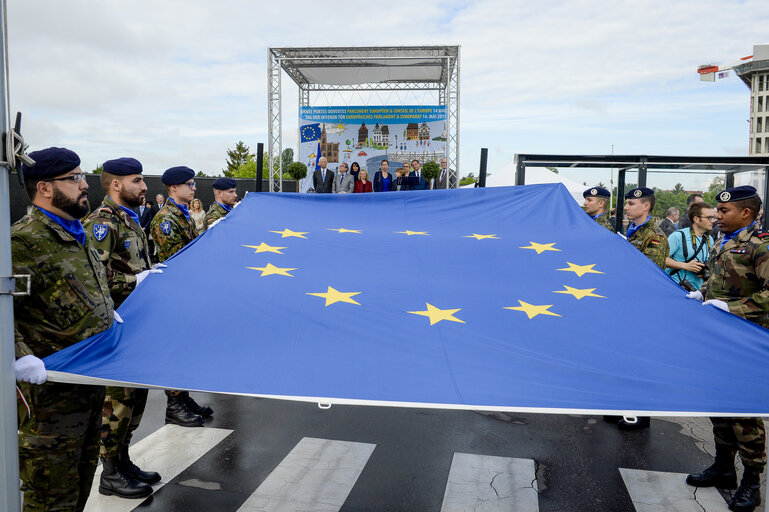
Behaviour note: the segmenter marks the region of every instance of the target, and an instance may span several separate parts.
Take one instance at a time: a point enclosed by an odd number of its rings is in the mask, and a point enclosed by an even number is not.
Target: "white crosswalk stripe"
[[[728,512],[727,504],[715,488],[696,488],[685,484],[686,474],[628,469],[620,468],[620,472],[633,502],[636,512]]]
[[[336,512],[342,507],[375,447],[373,444],[339,441],[311,438],[303,438],[238,510],[238,512],[266,512],[295,511]]]
[[[461,453],[455,453],[453,459],[443,500],[441,512],[463,512],[467,511],[490,512],[502,511],[535,512],[539,511],[536,477],[536,467],[533,460]]]
[[[216,428],[190,428],[173,425],[165,425],[141,441],[130,447],[129,451],[131,458],[140,468],[160,473],[162,480],[152,488],[156,491],[174,478],[233,432],[232,430]],[[101,495],[98,491],[99,480],[102,469],[100,465],[95,475],[90,495],[84,512],[128,512],[134,509],[141,501]]]

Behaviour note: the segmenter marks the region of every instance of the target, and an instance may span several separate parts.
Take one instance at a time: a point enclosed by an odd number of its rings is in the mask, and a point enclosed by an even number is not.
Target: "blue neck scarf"
[[[651,216],[652,215],[648,215],[645,221],[639,225],[636,226],[634,222],[630,224],[627,230],[627,238],[629,238],[644,225],[650,220]]]
[[[187,205],[180,205],[176,203],[173,199],[169,197],[168,201],[177,206],[182,212],[185,216],[186,220],[188,220],[189,222],[190,217],[189,210]]]
[[[750,225],[739,229],[733,232],[728,234],[724,234],[720,245],[719,250],[722,249],[725,244],[730,240],[734,238],[741,232],[755,225],[757,221],[753,221]]]
[[[221,203],[217,202],[218,205],[222,207],[222,208],[228,212],[229,212],[233,209],[231,208],[233,207],[225,205]]]
[[[77,219],[71,221],[62,218],[44,209],[37,207],[39,210],[54,222],[60,226],[71,235],[83,246],[85,246],[85,232],[82,223]]]
[[[603,213],[593,216],[590,217],[594,220],[595,220],[601,216],[605,214]]]
[[[136,224],[140,226],[140,222],[139,217],[137,213],[131,209],[125,207],[116,203],[115,204],[118,206],[132,219],[136,222]],[[112,199],[111,196],[110,199]],[[114,198],[113,201],[114,202]]]

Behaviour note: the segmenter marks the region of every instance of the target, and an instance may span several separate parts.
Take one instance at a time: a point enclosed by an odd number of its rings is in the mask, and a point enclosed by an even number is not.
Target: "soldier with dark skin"
[[[194,180],[195,172],[188,167],[180,166],[167,169],[160,179],[167,190],[168,198],[151,222],[151,233],[156,245],[158,258],[162,263],[196,238],[198,234],[189,213],[188,206],[194,196],[196,185]],[[213,415],[213,411],[210,407],[197,404],[187,391],[167,390],[168,405],[166,411],[166,421],[182,426],[194,427],[203,425],[203,418]]]
[[[100,180],[106,195],[101,205],[89,216],[84,225],[87,234],[106,268],[110,293],[117,308],[140,283],[151,273],[162,273],[161,269],[151,269],[146,236],[139,223],[138,215],[131,209],[142,204],[147,187],[143,180],[141,163],[132,158],[121,158],[104,162]],[[130,459],[128,450],[133,432],[138,428],[147,402],[148,390],[108,386],[102,416],[100,456],[103,464],[99,492],[106,495],[115,495],[125,498],[143,498],[153,493],[150,485],[159,482],[161,478],[158,473],[141,471]]]
[[[213,186],[215,201],[210,207],[205,218],[206,229],[210,228],[215,222],[224,217],[230,212],[237,202],[237,198],[236,181],[231,178],[223,177],[214,181]]]
[[[724,237],[712,247],[708,264],[711,274],[698,291],[690,292],[686,297],[704,301],[702,305],[709,305],[769,328],[769,233],[759,228],[756,220],[763,205],[754,187],[742,186],[725,190],[717,195],[717,224]],[[725,489],[736,489],[728,508],[737,512],[751,512],[761,503],[760,486],[761,475],[766,465],[766,436],[763,418],[742,418],[712,417],[716,451],[714,464],[699,473],[688,475],[686,481],[690,485],[701,487],[717,487]],[[735,455],[738,451],[744,467],[743,477],[738,488],[735,467]]]
[[[15,298],[15,371],[19,389],[18,409],[19,459],[25,512],[48,511],[82,511],[89,495],[99,453],[99,428],[105,393],[104,387],[48,382],[43,358],[112,327],[114,321],[122,322],[114,311],[105,269],[79,220],[87,211],[87,184],[77,154],[65,148],[49,148],[29,154],[36,164],[22,167],[26,188],[34,209],[11,227],[11,244],[14,274],[30,274],[32,294]]]
[[[605,188],[599,187],[594,187],[583,192],[584,202],[584,209],[587,214],[600,225],[612,232],[615,233],[616,231],[611,223],[607,212],[611,194]]]

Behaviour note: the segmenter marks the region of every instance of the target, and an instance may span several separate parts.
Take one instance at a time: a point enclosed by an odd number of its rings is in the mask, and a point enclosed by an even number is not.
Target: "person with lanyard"
[[[715,219],[715,209],[710,205],[703,202],[691,204],[687,214],[692,223],[690,227],[675,230],[668,238],[669,248],[669,255],[666,259],[666,271],[676,283],[688,291],[698,290],[709,272],[706,268],[710,250],[714,244],[713,238],[709,234]]]
[[[665,260],[669,251],[667,236],[653,223],[651,215],[656,202],[653,190],[645,187],[631,189],[625,196],[626,201],[625,210],[627,216],[631,221],[627,231],[627,240],[660,268],[664,269]],[[650,417],[632,417],[604,416],[604,420],[611,423],[616,423],[621,430],[636,430],[650,427]]]
[[[205,218],[205,225],[207,229],[231,212],[238,199],[236,188],[237,184],[235,179],[226,177],[222,177],[214,180],[213,187],[215,201],[210,207]]]
[[[600,225],[612,232],[615,233],[616,231],[610,221],[607,212],[609,203],[611,196],[610,192],[604,188],[596,186],[586,190],[583,192],[584,204],[584,209],[587,214]]]
[[[29,153],[35,164],[22,166],[26,190],[33,205],[33,210],[11,227],[11,245],[13,273],[29,275],[30,294],[14,297],[15,376],[18,383],[18,439],[21,486],[25,511],[48,510],[83,511],[90,492],[99,454],[99,429],[105,394],[105,387],[49,382],[43,358],[113,327],[113,322],[123,322],[114,311],[105,268],[79,220],[88,212],[88,186],[77,154],[66,148],[53,147]]]
[[[769,329],[769,233],[759,228],[756,220],[763,204],[755,188],[747,185],[724,190],[717,195],[717,224],[724,237],[712,248],[708,265],[711,274],[700,289],[687,294],[688,298],[704,301],[702,305],[710,305]],[[700,473],[687,475],[686,484],[699,487],[717,487],[723,489],[737,489],[731,499],[728,509],[739,512],[753,511],[761,502],[760,487],[761,475],[766,465],[766,435],[763,418],[712,417],[715,451],[715,462]],[[745,471],[738,488],[735,466],[735,455],[738,451]],[[745,378],[762,379],[761,374]],[[744,344],[750,344],[750,340],[740,340]]]
[[[180,166],[167,169],[160,178],[166,189],[168,198],[162,208],[151,221],[152,236],[155,241],[159,261],[162,263],[195,239],[197,232],[188,210],[188,204],[194,197],[196,186],[194,179],[196,173],[188,167]],[[166,421],[182,426],[191,427],[202,426],[204,417],[212,416],[213,411],[210,407],[198,405],[186,391],[166,390],[168,400],[166,412]]]
[[[100,182],[106,194],[101,204],[85,221],[84,228],[106,269],[110,293],[116,308],[120,306],[134,289],[140,285],[151,273],[163,273],[160,268],[152,269],[145,232],[140,225],[138,214],[132,209],[142,205],[147,188],[142,176],[143,168],[138,160],[131,158],[120,158],[104,162]],[[148,390],[108,386],[103,409],[100,452],[103,468],[100,478],[99,493],[107,495],[114,495],[125,498],[144,498],[152,493],[151,485],[161,480],[159,473],[142,471],[130,459],[128,449],[133,433],[140,424],[148,397]]]

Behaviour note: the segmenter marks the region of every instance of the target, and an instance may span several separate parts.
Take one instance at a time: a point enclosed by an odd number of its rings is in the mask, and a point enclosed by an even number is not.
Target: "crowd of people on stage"
[[[416,159],[402,163],[400,167],[392,170],[389,160],[385,159],[380,162],[380,166],[372,178],[366,169],[362,169],[357,161],[349,165],[343,162],[339,165],[336,173],[328,168],[328,162],[326,157],[320,157],[318,161],[318,167],[313,173],[311,191],[315,193],[354,193],[379,192],[436,189],[442,189],[447,188],[449,176],[446,157],[440,159],[441,170],[438,176],[430,181],[422,175],[420,160]]]

